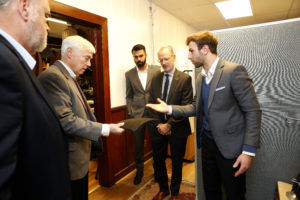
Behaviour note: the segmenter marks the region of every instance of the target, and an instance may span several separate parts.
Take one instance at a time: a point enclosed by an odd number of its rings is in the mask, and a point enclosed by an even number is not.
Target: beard
[[[194,63],[195,68],[199,68],[203,66],[203,64],[201,63]]]
[[[140,68],[144,66],[146,62],[146,58],[144,61],[140,61],[136,62],[137,67]]]
[[[36,52],[41,52],[46,48],[47,44],[47,36],[44,36],[44,37],[40,35],[40,37],[38,41],[33,45],[33,50],[36,54]]]
[[[33,54],[38,53],[36,52],[41,52],[46,48],[47,44],[47,31],[42,29],[43,28],[41,24],[38,24],[37,19],[35,19],[28,22],[30,23],[28,29],[28,40],[26,40],[30,42],[30,53]],[[37,28],[35,27],[39,26],[41,27]],[[42,30],[44,31],[41,31]]]
[[[197,61],[195,60],[191,60],[191,61],[195,67],[195,68],[199,68],[203,66],[203,62],[202,62],[198,60]]]

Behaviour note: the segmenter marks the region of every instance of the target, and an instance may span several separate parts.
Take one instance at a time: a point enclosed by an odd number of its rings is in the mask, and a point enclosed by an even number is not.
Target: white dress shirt
[[[215,72],[218,61],[219,63],[219,58],[218,56],[210,68],[207,74],[206,73],[204,69],[205,68],[202,68],[201,75],[205,77],[206,84],[209,84],[210,82],[213,78],[213,76]]]
[[[146,89],[147,78],[148,72],[148,66],[147,64],[146,69],[143,73],[138,67],[136,67],[138,75],[139,78],[141,83],[144,90]]]

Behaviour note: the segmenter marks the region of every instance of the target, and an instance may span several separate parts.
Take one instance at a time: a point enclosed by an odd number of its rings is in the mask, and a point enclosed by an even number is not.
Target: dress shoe
[[[169,195],[171,193],[168,191],[164,192],[158,192],[154,197],[152,200],[163,200],[164,198],[165,197]]]
[[[141,183],[143,175],[143,172],[137,172],[135,177],[134,180],[134,184],[137,185]]]
[[[178,194],[176,195],[171,195],[171,200],[180,200],[180,195]]]

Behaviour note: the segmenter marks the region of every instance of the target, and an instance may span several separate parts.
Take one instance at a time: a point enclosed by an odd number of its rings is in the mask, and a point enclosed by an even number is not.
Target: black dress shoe
[[[143,172],[137,172],[137,173],[134,179],[134,184],[137,185],[141,183],[143,175]]]
[[[154,196],[152,200],[162,200],[167,196],[168,196],[170,192],[168,191],[164,191],[166,192],[159,192]]]

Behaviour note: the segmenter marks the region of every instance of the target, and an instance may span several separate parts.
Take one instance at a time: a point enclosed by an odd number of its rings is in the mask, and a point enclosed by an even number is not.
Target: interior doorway
[[[50,29],[47,48],[37,56],[38,66],[34,71],[37,75],[47,68],[57,60],[60,59],[60,50],[62,41],[64,37],[72,35],[79,35],[87,39],[95,46],[96,52],[91,62],[91,66],[78,80],[79,83],[98,121],[105,123],[111,123],[110,85],[109,78],[108,40],[107,31],[107,19],[103,17],[54,1],[50,1],[51,17],[55,21],[48,21]],[[92,155],[91,174],[90,180],[93,180],[94,184],[92,185],[99,185],[99,178],[95,181],[95,177],[99,177],[98,163],[98,155]],[[103,139],[103,143],[105,144],[105,139]]]

